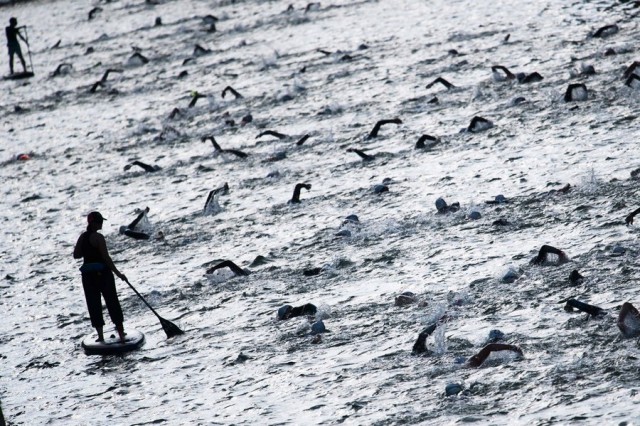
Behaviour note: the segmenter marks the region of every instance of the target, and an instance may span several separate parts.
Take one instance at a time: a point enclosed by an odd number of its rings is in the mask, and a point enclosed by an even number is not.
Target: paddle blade
[[[184,330],[183,332],[178,326],[171,322],[165,319],[161,318],[160,321],[161,325],[167,336],[167,338],[171,338],[180,335],[184,334]]]

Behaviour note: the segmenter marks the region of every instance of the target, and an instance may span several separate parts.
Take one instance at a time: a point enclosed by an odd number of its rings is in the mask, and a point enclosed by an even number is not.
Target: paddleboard
[[[2,77],[6,80],[16,80],[29,78],[34,76],[34,72],[18,72],[20,73],[16,73],[8,75],[4,77]]]
[[[96,335],[94,334],[85,337],[82,342],[82,347],[87,355],[111,355],[124,353],[138,349],[144,344],[145,340],[144,334],[137,330],[127,330],[126,332],[125,343],[121,343],[119,337],[113,335],[105,338],[104,342],[96,342]]]

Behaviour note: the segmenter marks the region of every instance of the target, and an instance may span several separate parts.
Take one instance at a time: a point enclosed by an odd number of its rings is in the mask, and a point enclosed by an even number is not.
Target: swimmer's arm
[[[113,262],[108,252],[104,236],[98,233],[93,233],[91,236],[91,242],[98,250],[104,262],[111,271],[122,280],[126,281],[125,275],[120,272],[116,267]]]
[[[133,230],[135,230],[135,228],[140,221],[145,215],[148,211],[149,210],[148,207],[136,217],[136,219],[128,225],[128,229]]]
[[[74,259],[78,259],[83,257],[82,249],[82,245],[84,233],[78,239],[76,245],[75,244],[73,255]]]
[[[422,331],[419,335],[412,349],[412,354],[421,354],[427,352],[426,343],[427,337],[431,335],[435,330],[438,324],[434,323]]]
[[[533,260],[532,264],[540,264],[544,262],[547,258],[547,254],[551,253],[559,256],[560,262],[568,262],[569,260],[568,256],[561,250],[549,245],[543,245],[540,249],[537,257]]]
[[[514,345],[502,344],[497,343],[493,343],[487,345],[480,351],[475,355],[470,358],[466,363],[471,367],[479,367],[489,356],[491,352],[509,350],[518,353],[519,355],[523,355],[522,350],[518,347]]]
[[[640,208],[638,208],[630,214],[625,218],[625,222],[627,225],[632,224],[633,224],[634,218],[636,215],[640,213]]]
[[[244,276],[248,275],[248,273],[241,268],[239,267],[233,262],[229,260],[224,260],[222,262],[207,270],[206,273],[209,274],[213,273],[215,270],[227,267],[229,267],[233,273],[237,275]]]

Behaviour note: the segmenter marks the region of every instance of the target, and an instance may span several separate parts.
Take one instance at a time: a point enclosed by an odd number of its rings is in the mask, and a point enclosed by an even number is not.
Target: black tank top
[[[18,32],[17,28],[9,26],[7,26],[5,30],[6,30],[7,45],[8,44],[17,44],[18,42]]]
[[[82,251],[84,260],[84,264],[93,263],[104,263],[101,255],[97,248],[91,245],[90,241],[90,237],[93,232],[88,232],[83,233],[83,240]]]

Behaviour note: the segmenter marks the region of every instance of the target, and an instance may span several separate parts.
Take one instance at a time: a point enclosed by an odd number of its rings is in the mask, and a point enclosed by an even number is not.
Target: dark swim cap
[[[445,212],[447,208],[447,204],[444,199],[440,198],[438,198],[435,203],[437,211],[440,212]]]
[[[101,222],[105,220],[106,220],[99,212],[95,211],[92,212],[87,215],[87,219],[88,223],[97,222]]]
[[[289,318],[291,314],[291,312],[293,308],[291,305],[285,305],[278,309],[277,316],[279,320],[285,320]]]

